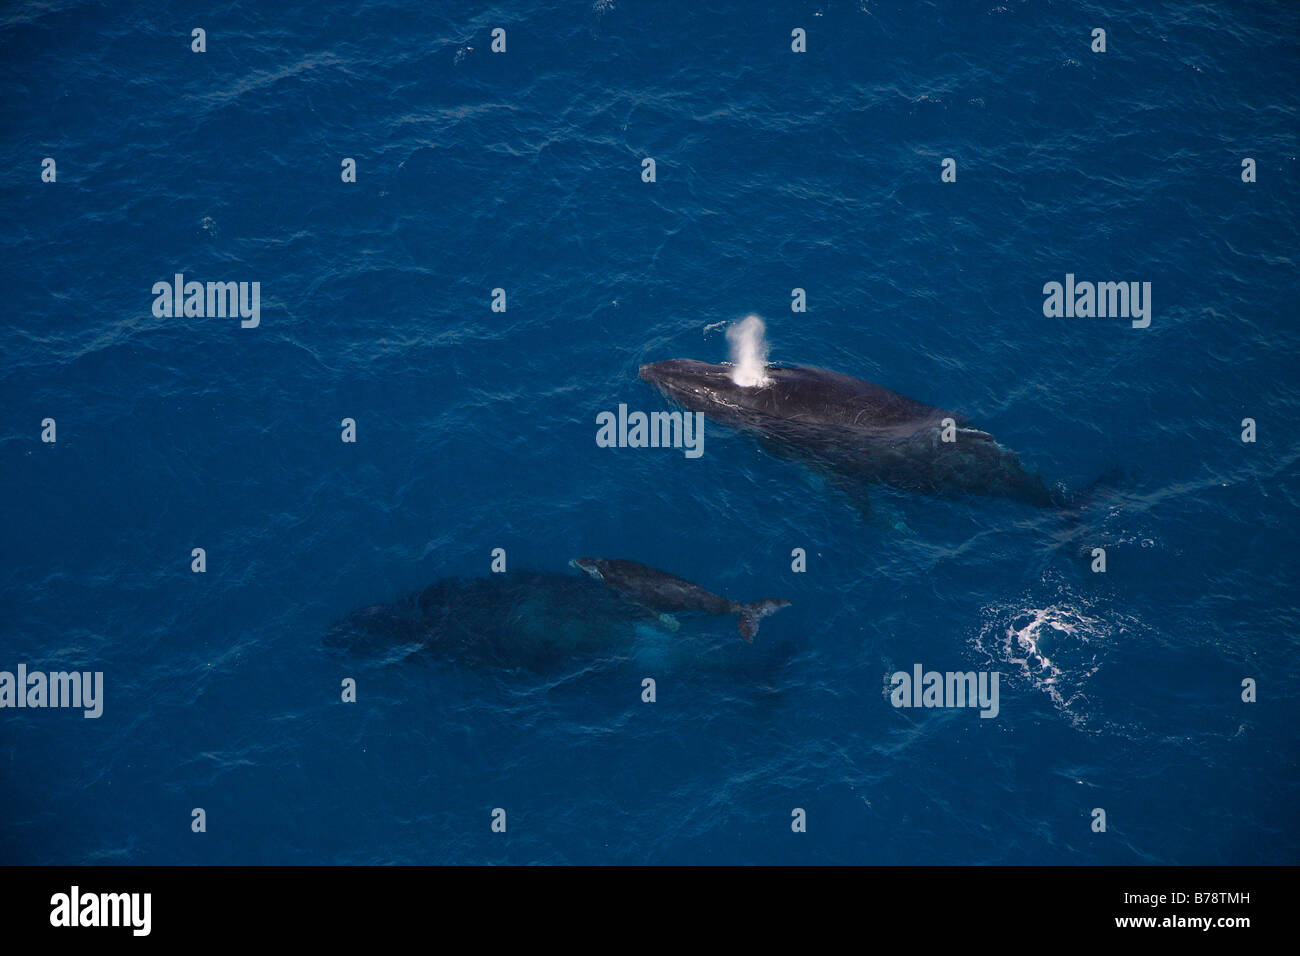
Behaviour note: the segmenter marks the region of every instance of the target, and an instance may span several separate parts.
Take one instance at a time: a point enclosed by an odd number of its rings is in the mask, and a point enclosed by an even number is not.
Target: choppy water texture
[[[108,697],[100,720],[60,711],[0,713],[0,861],[215,863],[395,862],[1297,863],[1297,326],[1297,8],[1280,4],[857,3],[735,5],[614,1],[475,8],[453,4],[7,4],[0,18],[3,321],[0,325],[0,667],[103,669]],[[832,484],[712,424],[702,456],[595,446],[598,411],[664,407],[635,371],[646,360],[725,357],[722,326],[752,311],[766,317],[773,360],[833,367],[968,415],[1049,477],[1076,488],[1119,466],[1128,476],[1073,517],[994,500],[948,502],[875,491],[870,518]],[[497,546],[516,569],[562,572],[575,554],[634,557],[741,600],[791,599],[748,648],[727,620],[684,621],[678,646],[649,631],[630,654],[537,676],[437,661],[340,658],[321,643],[334,620],[445,578],[483,575]],[[891,708],[887,675],[913,666],[1001,671],[1001,714]],[[1041,287],[1065,276],[1153,282],[1153,322],[1043,318]],[[154,318],[151,286],[179,272],[198,280],[261,281],[261,327],[215,318]],[[1107,547],[1108,573],[1089,572],[1090,547]],[[657,703],[641,703],[642,677],[658,678]],[[58,183],[39,182],[44,156],[57,159]],[[189,572],[193,547],[207,549],[207,574]],[[808,53],[790,52],[792,28],[808,30]],[[940,183],[942,158],[958,160],[958,182]],[[792,288],[807,289],[809,311],[790,313]],[[359,423],[355,446],[339,441],[342,418]],[[207,810],[208,833],[190,833],[192,808]],[[508,810],[508,833],[489,831],[494,807]],[[207,53],[190,53],[192,28],[207,29]],[[342,158],[357,159],[358,182],[340,182]],[[1239,440],[1244,417],[1258,420],[1258,443]],[[808,573],[789,570],[794,547],[808,550]],[[1240,701],[1245,677],[1259,681],[1259,703]],[[1089,52],[1096,26],[1108,29],[1108,52]],[[1258,183],[1240,181],[1244,156],[1257,159]],[[58,444],[39,441],[45,417],[57,420]],[[339,701],[347,676],[358,679],[358,703]],[[507,53],[489,51],[495,26],[507,29]],[[489,310],[494,287],[507,289],[508,312]],[[790,832],[794,807],[808,811],[807,833]],[[641,182],[642,158],[657,160],[657,183]],[[1108,813],[1106,834],[1089,830],[1094,807]]]

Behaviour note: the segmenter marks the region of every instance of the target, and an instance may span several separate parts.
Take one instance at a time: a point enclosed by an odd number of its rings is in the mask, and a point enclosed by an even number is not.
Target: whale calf
[[[779,600],[747,605],[729,601],[679,578],[633,562],[592,560],[589,567],[604,566],[609,576],[551,572],[515,571],[478,578],[446,578],[392,603],[371,605],[348,614],[327,630],[324,645],[392,661],[418,654],[466,663],[545,673],[575,661],[617,657],[645,644],[648,636],[657,641],[666,640],[663,615],[674,610],[741,615],[741,633],[751,640],[760,617],[788,604]],[[667,630],[677,630],[675,620]]]
[[[790,602],[779,599],[767,599],[747,604],[725,598],[685,579],[640,563],[623,559],[576,558],[571,563],[633,603],[658,612],[692,611],[712,615],[738,615],[738,631],[745,640],[752,643],[762,618],[788,606]]]
[[[938,496],[968,494],[1006,497],[1040,507],[1064,507],[1069,500],[1061,490],[1049,487],[1040,476],[1024,468],[1016,454],[998,444],[990,433],[971,427],[963,415],[936,408],[853,376],[813,367],[766,365],[764,384],[741,386],[732,381],[733,366],[686,359],[674,359],[642,365],[638,374],[677,404],[757,437],[778,452],[808,459],[845,478]],[[952,419],[952,427],[945,430],[944,419]],[[955,440],[943,441],[945,431]]]

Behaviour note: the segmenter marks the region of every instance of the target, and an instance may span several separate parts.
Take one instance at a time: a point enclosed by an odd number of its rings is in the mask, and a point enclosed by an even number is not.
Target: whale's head
[[[718,406],[743,407],[748,404],[749,393],[761,390],[739,386],[732,380],[733,366],[709,363],[688,359],[673,359],[640,366],[639,377],[652,384],[669,399],[692,411],[714,411]]]
[[[411,610],[391,605],[374,605],[351,613],[334,624],[325,635],[323,643],[328,647],[369,654],[392,652],[399,649],[416,647],[428,640],[428,630]]]
[[[581,557],[570,560],[570,565],[575,568],[584,572],[597,581],[603,580],[603,573],[600,567],[602,562],[598,559]]]

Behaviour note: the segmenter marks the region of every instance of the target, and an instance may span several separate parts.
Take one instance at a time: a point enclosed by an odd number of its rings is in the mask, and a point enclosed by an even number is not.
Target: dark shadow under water
[[[380,663],[395,664],[417,657],[477,668],[489,668],[503,674],[534,675],[549,679],[617,668],[659,673],[685,668],[693,672],[725,673],[771,685],[791,652],[790,642],[770,623],[754,646],[743,641],[736,633],[734,618],[699,614],[657,615],[585,576],[531,571],[517,571],[478,578],[445,578],[392,604],[371,605],[349,614],[333,626],[324,638],[324,644]]]

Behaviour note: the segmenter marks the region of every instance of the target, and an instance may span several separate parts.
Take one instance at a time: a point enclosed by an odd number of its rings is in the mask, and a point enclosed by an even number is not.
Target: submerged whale
[[[659,638],[681,626],[664,612],[681,611],[742,615],[742,635],[751,622],[750,639],[760,617],[788,603],[777,600],[744,605],[729,601],[677,577],[631,562],[584,559],[610,570],[610,577],[529,571],[515,571],[478,578],[446,578],[390,604],[373,605],[348,614],[326,633],[324,645],[395,660],[419,653],[474,664],[547,673],[577,658],[592,660],[625,654],[648,636]]]
[[[732,380],[734,366],[675,358],[641,366],[639,374],[677,404],[759,438],[776,452],[810,460],[843,478],[938,496],[968,494],[1006,497],[1040,507],[1062,507],[1070,503],[1067,495],[1024,467],[1015,453],[999,445],[991,434],[970,426],[964,416],[925,404],[869,382],[840,373],[812,367],[767,365],[764,383],[743,387]],[[943,441],[945,430],[953,441]],[[946,430],[944,420],[953,420]]]
[[[748,604],[734,601],[713,593],[687,580],[637,562],[621,559],[576,558],[572,564],[632,602],[656,612],[696,611],[711,615],[739,615],[738,631],[745,640],[752,643],[762,618],[788,606],[790,602],[779,599],[766,599]]]

